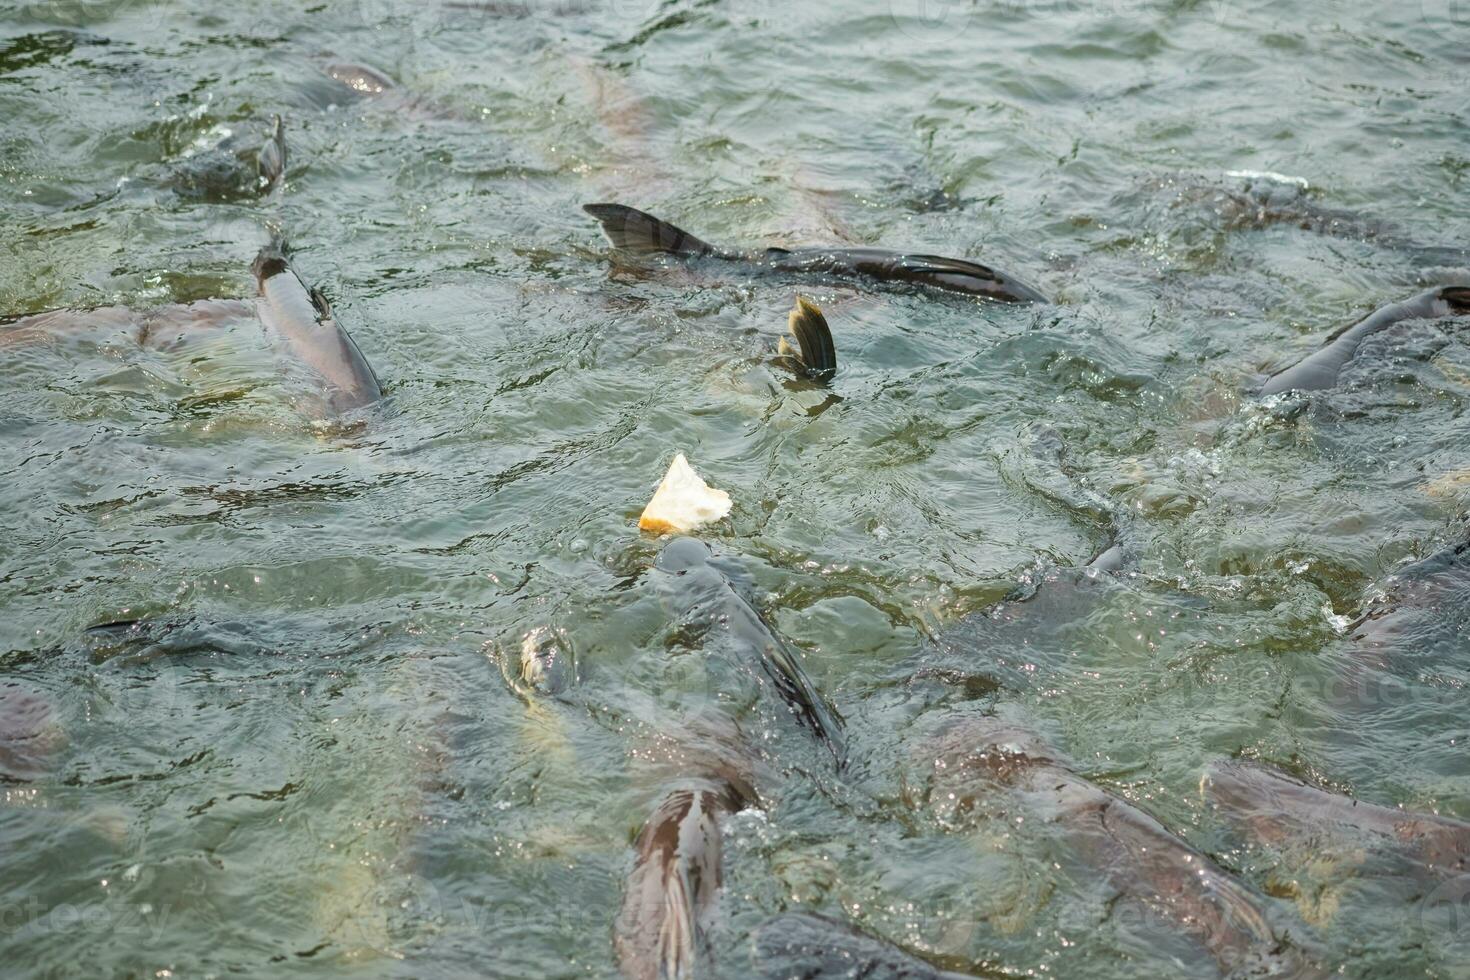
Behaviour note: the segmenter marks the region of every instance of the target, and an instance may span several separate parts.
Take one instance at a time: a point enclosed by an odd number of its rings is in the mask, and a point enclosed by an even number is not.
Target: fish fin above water
[[[284,127],[282,117],[278,114],[273,117],[273,122],[271,134],[257,155],[257,169],[263,184],[263,189],[274,189],[284,177],[287,163],[287,149],[284,137]]]
[[[788,326],[800,346],[800,359],[811,376],[825,380],[833,376],[837,368],[835,346],[829,326],[820,308],[798,294],[795,305],[788,318]],[[783,353],[789,351],[789,344],[786,344]]]
[[[259,284],[267,280],[290,270],[290,264],[286,254],[286,242],[283,237],[275,236],[270,243],[262,247],[252,264],[251,269]]]
[[[905,270],[916,274],[939,275],[954,274],[996,279],[1002,278],[989,266],[967,260],[924,254],[904,254],[900,260],[900,264]]]
[[[328,317],[332,315],[331,306],[325,295],[318,286],[313,286],[308,290],[308,294],[314,308],[320,313],[322,317]]]
[[[614,247],[641,254],[670,254],[686,256],[701,256],[715,253],[713,246],[679,228],[632,207],[616,204],[605,203],[584,205],[582,209],[598,220],[605,236]]]

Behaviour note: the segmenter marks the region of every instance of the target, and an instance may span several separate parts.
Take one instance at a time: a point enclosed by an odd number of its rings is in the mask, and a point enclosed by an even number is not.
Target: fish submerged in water
[[[283,119],[277,114],[272,120],[270,133],[262,145],[239,137],[229,137],[213,148],[184,160],[169,177],[168,184],[183,198],[217,202],[228,202],[267,194],[280,188],[285,175],[288,160]]]
[[[706,931],[722,888],[722,822],[730,815],[762,804],[755,787],[769,777],[736,724],[708,714],[684,716],[634,754],[646,774],[657,775],[658,801],[636,837],[634,862],[627,879],[612,938],[621,970],[631,980],[683,980],[710,975]]]
[[[1396,570],[1384,584],[1384,594],[1372,602],[1350,627],[1350,637],[1357,650],[1355,660],[1382,669],[1403,668],[1403,659],[1453,661],[1461,651],[1466,628],[1470,626],[1470,541],[1461,541]]]
[[[1092,872],[1103,876],[1122,896],[1144,905],[1193,937],[1219,964],[1228,976],[1326,976],[1275,933],[1258,896],[1140,809],[1074,773],[1068,764],[1033,734],[992,717],[976,715],[951,723],[929,747],[930,799],[953,820],[989,806],[1000,793],[1063,830],[1074,855]]]
[[[263,247],[252,265],[260,297],[256,310],[265,331],[326,383],[325,404],[332,413],[342,413],[371,404],[382,398],[381,386],[367,361],[349,334],[339,323],[321,292],[307,286],[291,265],[280,242]]]
[[[140,347],[158,350],[180,350],[198,336],[256,318],[289,359],[309,369],[322,387],[320,408],[325,415],[343,414],[381,400],[383,392],[374,372],[319,290],[308,288],[289,262],[281,244],[264,246],[252,264],[259,294],[257,300],[207,300],[171,305],[140,313],[116,306],[92,310],[58,310],[19,318],[7,323],[0,321],[0,349],[14,345],[53,344],[70,337],[79,338],[115,333],[128,337]]]
[[[773,980],[808,980],[861,978],[865,980],[963,980],[968,976],[938,969],[897,947],[863,932],[848,924],[812,913],[788,913],[771,918],[759,928],[755,938],[755,960],[759,976]]]
[[[1293,390],[1310,391],[1329,389],[1337,384],[1342,369],[1352,361],[1365,338],[1405,321],[1470,315],[1470,287],[1443,287],[1430,290],[1400,302],[1383,307],[1370,315],[1333,333],[1322,348],[1290,367],[1270,376],[1256,394],[1266,397]]]
[[[789,711],[828,748],[840,765],[845,758],[846,742],[842,719],[806,674],[795,651],[769,627],[757,611],[739,593],[721,568],[722,560],[704,542],[691,538],[677,538],[666,546],[654,565],[685,622],[696,622],[710,631],[720,630],[735,648],[737,659],[746,660],[751,653]]]
[[[758,251],[735,251],[718,248],[676,227],[639,210],[619,204],[585,204],[584,210],[598,220],[606,237],[614,247],[638,254],[665,254],[690,259],[706,258],[741,264],[755,270],[794,275],[874,280],[886,283],[908,284],[1004,302],[1045,303],[1047,298],[1031,286],[988,267],[966,260],[872,248],[815,247],[794,249],[770,248]]]
[[[1257,838],[1271,844],[1282,844],[1293,839],[1318,845],[1323,834],[1358,839],[1369,836],[1377,839],[1380,847],[1398,852],[1412,862],[1417,876],[1430,881],[1453,877],[1470,870],[1470,824],[1439,816],[1372,804],[1320,789],[1261,764],[1242,760],[1212,764],[1201,782],[1201,788],[1212,803]]]

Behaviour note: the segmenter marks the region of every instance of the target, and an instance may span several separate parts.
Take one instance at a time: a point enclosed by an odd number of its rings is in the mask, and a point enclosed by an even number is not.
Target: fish
[[[243,300],[208,299],[179,304],[171,304],[144,311],[136,311],[122,306],[87,309],[60,309],[8,319],[0,318],[0,347],[58,343],[65,339],[97,341],[110,336],[133,341],[141,347],[158,350],[171,350],[191,335],[255,317],[255,303]]]
[[[793,350],[786,338],[781,338],[778,353],[796,361],[805,375],[814,380],[825,382],[835,375],[837,364],[835,346],[829,326],[823,313],[817,305],[803,297],[798,296],[794,307],[788,316],[788,329],[797,342],[797,348]]]
[[[286,255],[284,243],[279,241],[263,247],[252,264],[259,291],[257,314],[268,336],[275,339],[326,383],[325,401],[329,412],[344,413],[379,401],[383,395],[381,386],[371,367],[347,331],[340,325],[320,290],[308,287],[291,265]]]
[[[1428,557],[1410,563],[1396,570],[1383,585],[1382,594],[1374,599],[1349,626],[1348,633],[1363,658],[1380,667],[1391,667],[1395,650],[1434,653],[1437,649],[1447,657],[1456,655],[1465,629],[1470,628],[1470,539],[1440,549]]]
[[[1323,708],[1336,717],[1385,710],[1425,712],[1427,722],[1441,712],[1454,712],[1452,693],[1422,679],[1463,658],[1464,638],[1470,630],[1470,540],[1463,540],[1403,566],[1376,585],[1356,617],[1346,627],[1332,658],[1333,679],[1322,687]],[[1359,730],[1355,727],[1343,735],[1347,738],[1357,737]],[[1444,724],[1441,717],[1431,723]]]
[[[682,536],[667,544],[655,562],[655,573],[662,578],[685,623],[696,623],[707,632],[721,630],[741,656],[756,659],[760,668],[792,715],[828,749],[840,767],[846,760],[846,739],[843,718],[809,679],[795,650],[767,624],[765,620],[732,584],[727,562],[702,541]]]
[[[754,957],[757,975],[772,980],[809,980],[861,978],[865,980],[964,980],[968,975],[942,970],[895,946],[861,931],[849,924],[819,914],[796,912],[775,916],[763,923],[756,932]]]
[[[280,187],[286,171],[287,151],[282,116],[272,116],[271,127],[265,140],[262,144],[243,135],[229,136],[213,147],[181,161],[167,177],[167,184],[180,196],[187,199],[225,203],[265,195]]]
[[[564,631],[541,625],[529,631],[522,638],[518,648],[513,654],[507,651],[499,658],[508,683],[513,692],[529,702],[533,697],[552,698],[563,695],[578,683],[578,668],[575,653]]]
[[[670,789],[641,828],[635,845],[636,855],[615,928],[614,943],[621,970],[629,980],[687,980],[701,974],[698,963],[707,955],[706,924],[723,885],[721,819],[755,801],[751,787],[739,778],[711,771],[706,777],[686,780]]]
[[[1268,397],[1289,391],[1319,391],[1335,387],[1343,368],[1352,361],[1364,339],[1403,321],[1470,315],[1470,287],[1447,286],[1432,289],[1400,302],[1383,307],[1366,317],[1332,333],[1321,348],[1290,367],[1269,376],[1256,392],[1259,397]]]
[[[1223,973],[1232,976],[1254,975],[1323,977],[1327,975],[1275,930],[1267,917],[1263,899],[1141,809],[1076,774],[1067,761],[1033,733],[990,716],[966,716],[952,721],[925,750],[923,758],[931,768],[930,797],[952,822],[1004,795],[1064,830],[1077,859],[1128,899],[1142,904],[1189,935],[1219,963]]]
[[[41,691],[16,681],[0,682],[0,785],[29,782],[44,773],[50,760],[65,744],[65,736],[56,711],[50,699]]]
[[[325,383],[324,406],[328,414],[343,414],[380,400],[383,394],[380,382],[355,342],[337,320],[321,291],[307,286],[289,262],[283,242],[277,241],[262,248],[251,265],[259,296],[254,301],[219,299],[169,305],[140,313],[116,306],[89,310],[56,310],[0,322],[0,348],[39,343],[53,344],[64,338],[90,336],[121,330],[142,348],[172,350],[202,332],[250,318],[258,319],[266,334]]]
[[[1046,297],[1031,286],[984,265],[965,260],[918,253],[908,253],[876,248],[811,247],[790,249],[772,247],[757,251],[736,251],[716,247],[679,228],[632,207],[610,203],[584,204],[584,210],[599,222],[604,234],[613,247],[635,254],[650,255],[665,254],[691,260],[708,259],[736,263],[754,271],[818,278],[830,278],[911,285],[998,301],[1018,303],[1047,303]]]
[[[0,318],[0,350],[10,347],[22,347],[38,344],[54,345],[65,339],[91,338],[114,331],[131,333],[137,329],[138,313],[121,305],[87,310],[59,309],[12,317]]]
[[[1470,871],[1470,823],[1432,814],[1414,812],[1356,800],[1352,797],[1318,788],[1263,764],[1244,760],[1231,760],[1212,763],[1201,781],[1201,788],[1211,804],[1258,839],[1274,845],[1295,841],[1319,840],[1322,834],[1361,837],[1367,834],[1379,839],[1383,847],[1401,854],[1412,862],[1417,876],[1428,881],[1449,879]]]
[[[1277,173],[1241,170],[1224,173],[1225,182],[1187,173],[1147,179],[1142,186],[1150,195],[1160,191],[1170,192],[1169,211],[1186,211],[1185,221],[1204,222],[1208,228],[1222,227],[1228,231],[1259,231],[1278,226],[1293,227],[1322,236],[1351,241],[1370,242],[1380,247],[1407,255],[1421,265],[1463,265],[1470,254],[1464,247],[1425,245],[1406,234],[1406,229],[1396,222],[1318,203],[1315,190],[1306,179]],[[1170,220],[1176,236],[1179,232],[1180,217]],[[1184,232],[1195,229],[1185,224]]]

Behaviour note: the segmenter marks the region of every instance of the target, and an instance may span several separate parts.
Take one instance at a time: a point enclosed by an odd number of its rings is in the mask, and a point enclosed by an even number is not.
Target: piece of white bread
[[[639,525],[641,529],[659,533],[686,532],[707,523],[721,519],[730,512],[732,504],[728,494],[707,485],[692,468],[683,454],[679,453],[675,457],[666,475],[640,517]]]

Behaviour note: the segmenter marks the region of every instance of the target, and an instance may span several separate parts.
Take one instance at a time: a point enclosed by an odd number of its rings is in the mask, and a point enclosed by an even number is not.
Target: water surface
[[[0,758],[0,950],[21,975],[111,975],[616,976],[611,937],[632,839],[661,785],[639,758],[687,714],[713,704],[741,715],[769,764],[761,807],[730,818],[716,956],[738,976],[758,922],[791,907],[836,914],[957,970],[1019,976],[1211,975],[1212,966],[1084,883],[1058,876],[1047,835],[951,834],[910,797],[918,732],[944,711],[993,709],[1043,732],[1089,775],[1239,873],[1291,933],[1354,976],[1464,976],[1470,965],[1465,926],[1399,883],[1267,851],[1231,835],[1198,795],[1204,765],[1240,753],[1285,764],[1372,800],[1470,818],[1463,698],[1470,656],[1462,633],[1393,691],[1345,703],[1330,696],[1349,618],[1398,565],[1465,536],[1470,337],[1422,323],[1377,340],[1340,391],[1266,408],[1241,395],[1255,378],[1308,352],[1328,329],[1433,284],[1466,281],[1470,15],[1462,4],[1281,2],[556,2],[469,7],[368,0],[317,4],[54,0],[0,7],[0,315],[250,296],[249,260],[278,228],[374,366],[389,400],[351,425],[314,425],[248,322],[181,351],[143,351],[116,334],[0,348],[4,502],[0,506],[0,677],[25,747]],[[770,363],[794,283],[632,266],[611,256],[579,204],[612,199],[646,208],[716,242],[745,245],[852,240],[977,258],[1039,286],[1057,305],[1016,307],[817,283],[842,362],[829,406]],[[851,764],[841,775],[800,730],[721,697],[648,572],[661,543],[636,531],[636,515],[676,450],[735,499],[730,521],[710,531],[849,724]],[[1027,576],[1085,561],[1110,541],[1110,511],[1129,517],[1131,572],[1002,631],[955,627]],[[223,138],[265,133],[272,113],[285,116],[291,168],[280,199],[193,194],[176,176]],[[530,631],[551,629],[576,652],[580,679],[560,700],[518,697],[501,667]],[[400,91],[365,99],[322,73],[330,59],[369,62],[399,81]],[[160,622],[152,638],[88,636],[87,627],[140,617]],[[906,684],[929,661],[969,682]],[[1036,451],[1055,435],[1066,461]]]

